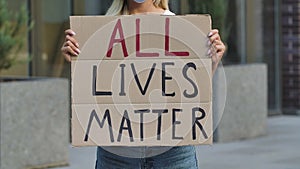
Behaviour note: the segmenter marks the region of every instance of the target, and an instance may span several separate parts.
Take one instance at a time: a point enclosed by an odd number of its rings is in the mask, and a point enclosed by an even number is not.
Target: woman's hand
[[[212,59],[212,68],[213,74],[217,68],[218,65],[224,54],[226,50],[226,48],[220,37],[219,32],[217,29],[215,29],[211,31],[208,36],[209,40],[209,44],[210,48],[208,52],[208,54]]]
[[[65,31],[65,35],[66,35],[64,44],[63,45],[61,49],[62,53],[64,56],[66,60],[70,62],[71,61],[71,57],[74,56],[78,56],[80,54],[79,45],[74,37],[76,35],[75,32],[70,29],[69,29]]]

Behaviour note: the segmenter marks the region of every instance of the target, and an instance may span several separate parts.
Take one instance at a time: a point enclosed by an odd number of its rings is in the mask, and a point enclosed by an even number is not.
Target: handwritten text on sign
[[[72,61],[72,145],[79,146],[99,145],[104,146],[166,146],[200,144],[210,144],[212,140],[211,90],[211,60],[206,57],[207,47],[207,40],[206,35],[210,29],[210,17],[205,15],[179,16],[174,17],[166,16],[146,15],[144,16],[102,17],[98,16],[90,17],[71,17],[71,27],[77,34],[79,43],[83,44],[81,55]]]

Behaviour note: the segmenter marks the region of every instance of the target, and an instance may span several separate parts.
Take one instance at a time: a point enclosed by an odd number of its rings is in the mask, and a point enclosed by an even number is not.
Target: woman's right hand
[[[61,49],[62,53],[67,61],[71,62],[71,57],[76,56],[78,56],[80,54],[79,45],[74,37],[76,34],[73,30],[69,29],[65,31],[65,35],[66,35],[64,44],[63,45]]]

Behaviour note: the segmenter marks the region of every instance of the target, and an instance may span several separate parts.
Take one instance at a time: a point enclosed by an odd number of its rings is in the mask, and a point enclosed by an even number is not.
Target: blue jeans
[[[130,147],[98,147],[97,152],[97,158],[96,165],[95,169],[198,169],[196,155],[195,146],[181,146],[179,147],[172,147],[174,148],[168,147],[166,150],[166,147],[140,147],[136,148]],[[122,152],[126,154],[121,155],[117,155],[110,152],[117,152],[117,154]],[[136,157],[128,157],[133,154]],[[161,149],[163,153],[158,154]],[[115,150],[119,149],[119,151]]]

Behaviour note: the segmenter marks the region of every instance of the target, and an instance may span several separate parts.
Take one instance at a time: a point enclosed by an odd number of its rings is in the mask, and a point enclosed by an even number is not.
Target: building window
[[[31,50],[33,58],[31,62],[30,69],[30,75],[35,76],[45,76],[56,77],[67,76],[69,71],[61,54],[60,48],[64,41],[64,30],[69,27],[69,17],[71,13],[71,0],[31,0],[30,2],[32,19],[35,24],[34,28],[31,34]]]

